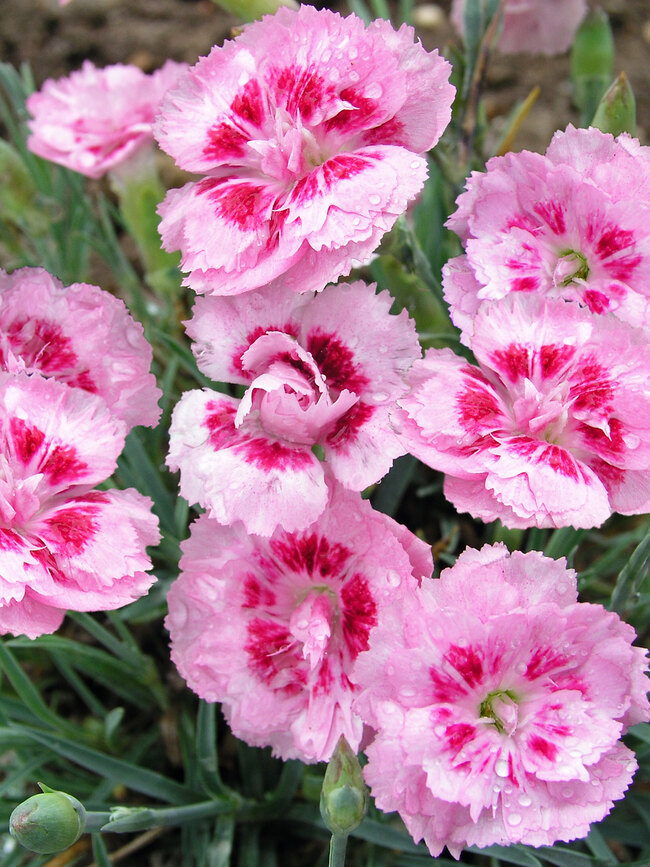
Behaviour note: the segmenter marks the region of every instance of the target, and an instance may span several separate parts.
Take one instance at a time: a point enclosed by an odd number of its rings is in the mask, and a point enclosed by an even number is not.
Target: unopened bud
[[[636,131],[636,108],[635,97],[625,72],[621,73],[606,92],[601,99],[592,121],[591,126],[595,127],[604,132],[617,136],[624,132],[635,135]]]
[[[614,51],[614,41],[609,19],[602,9],[595,9],[586,16],[577,32],[571,51],[571,78],[573,86],[574,101],[581,111],[585,124],[592,118],[601,97],[607,88],[613,77]]]
[[[357,757],[342,735],[327,767],[321,791],[320,809],[323,820],[332,834],[345,836],[358,827],[366,814],[368,803],[368,790],[363,780],[362,773]]]
[[[16,807],[10,817],[9,829],[11,834],[18,843],[28,850],[41,854],[51,854],[63,851],[77,841],[83,832],[86,824],[86,813],[84,807],[78,800],[64,792],[55,791],[44,785],[39,783],[43,792],[27,799]]]
[[[278,11],[280,7],[285,6],[295,10],[298,10],[298,4],[292,0],[213,0],[216,4],[232,14],[236,15],[246,21],[252,21],[261,17],[266,14],[272,14]]]

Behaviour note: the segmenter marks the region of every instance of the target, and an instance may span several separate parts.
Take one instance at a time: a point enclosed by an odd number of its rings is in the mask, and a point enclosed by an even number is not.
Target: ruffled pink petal
[[[103,400],[79,389],[72,389],[61,383],[35,375],[0,373],[0,400],[2,421],[3,453],[11,463],[14,477],[24,479],[38,475],[38,496],[48,496],[75,486],[92,486],[106,479],[115,469],[117,457],[123,448],[126,425],[110,413]]]
[[[92,178],[98,178],[131,158],[142,148],[153,144],[153,122],[156,110],[165,91],[186,66],[169,61],[156,75],[146,75],[138,67],[116,64],[99,70],[87,59],[80,70],[58,80],[48,79],[39,91],[28,98],[27,107],[33,118],[29,123],[31,133],[27,145],[36,154]]]
[[[37,638],[41,635],[54,633],[63,622],[65,611],[51,606],[43,602],[28,590],[23,598],[19,601],[14,601],[0,606],[0,633],[18,635],[23,634],[31,639]]]
[[[145,550],[146,546],[155,546],[159,541],[158,522],[151,510],[151,501],[133,489],[93,492],[66,500],[47,510],[33,530],[44,542],[57,570],[55,588],[48,593],[37,584],[34,589],[54,607],[82,611],[117,609],[144,595],[156,579],[154,575],[146,573],[153,565]]]
[[[187,501],[201,503],[219,523],[230,524],[241,519],[248,531],[267,536],[279,525],[291,530],[303,529],[321,514],[327,502],[327,491],[321,464],[307,446],[292,446],[270,438],[260,429],[236,429],[234,420],[238,404],[236,400],[208,390],[187,392],[174,410],[170,432],[170,450],[167,462],[171,469],[181,469],[180,490]]]
[[[67,287],[41,268],[23,268],[9,275],[0,271],[0,294],[3,300],[0,315],[0,362],[5,369],[33,371],[101,396],[115,414],[131,427],[136,424],[155,425],[160,415],[159,400],[161,393],[149,371],[153,352],[144,337],[142,326],[131,318],[123,302],[98,287],[87,284],[73,284]]]
[[[368,646],[368,637],[380,610],[398,589],[416,586],[411,559],[392,529],[394,522],[374,511],[358,494],[350,494],[334,484],[327,510],[316,524],[297,534],[277,530],[269,540],[245,533],[241,523],[225,529],[204,515],[193,525],[190,539],[185,542],[180,575],[168,594],[169,614],[166,622],[172,637],[172,658],[191,687],[206,700],[223,702],[224,713],[236,735],[252,744],[271,747],[279,756],[311,762],[329,759],[341,734],[357,749],[363,733],[363,722],[351,707],[357,689],[348,677],[354,658]]]
[[[539,53],[549,55],[561,54],[569,49],[579,25],[588,10],[586,0],[507,0],[504,8],[502,29],[498,45],[500,51],[504,53]],[[451,14],[452,20],[459,33],[464,34],[464,14],[465,0],[453,0]]]
[[[536,552],[509,554],[503,545],[465,552],[454,567],[443,571],[440,580],[426,581],[410,593],[395,595],[370,636],[369,649],[359,654],[352,675],[361,688],[354,707],[377,734],[365,751],[369,760],[363,772],[379,809],[399,812],[416,842],[423,837],[433,856],[446,846],[455,858],[464,846],[518,843],[540,846],[587,835],[590,823],[602,819],[629,786],[636,764],[632,753],[618,741],[630,719],[649,719],[650,710],[645,693],[646,652],[631,645],[635,633],[614,614],[596,605],[576,603],[576,573]]]

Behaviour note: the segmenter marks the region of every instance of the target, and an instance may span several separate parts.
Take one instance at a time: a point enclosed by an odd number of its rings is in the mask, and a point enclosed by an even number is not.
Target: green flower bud
[[[594,115],[591,125],[607,133],[617,136],[624,132],[634,135],[636,134],[636,106],[634,94],[625,73],[621,73],[602,97]]]
[[[358,827],[366,814],[368,803],[368,790],[363,780],[362,773],[357,757],[342,735],[327,767],[321,791],[320,809],[323,820],[332,834],[345,836]]]
[[[51,854],[63,851],[77,841],[83,832],[86,824],[86,813],[84,807],[78,800],[64,792],[55,791],[44,785],[39,783],[43,792],[29,798],[17,806],[10,816],[9,831],[16,841],[26,849],[41,854]]]
[[[216,4],[232,14],[236,15],[246,21],[251,21],[261,17],[266,14],[272,14],[278,11],[281,6],[286,6],[293,9],[298,9],[298,4],[292,0],[213,0]]]
[[[614,50],[614,43],[612,31],[606,13],[600,9],[594,9],[584,19],[576,35],[571,52],[571,78],[573,86],[574,100],[582,115],[585,124],[592,118],[600,99],[613,78]]]

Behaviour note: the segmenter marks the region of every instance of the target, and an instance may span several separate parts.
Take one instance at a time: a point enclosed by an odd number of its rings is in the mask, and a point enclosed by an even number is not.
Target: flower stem
[[[331,837],[330,843],[328,867],[344,867],[348,835],[333,833]]]

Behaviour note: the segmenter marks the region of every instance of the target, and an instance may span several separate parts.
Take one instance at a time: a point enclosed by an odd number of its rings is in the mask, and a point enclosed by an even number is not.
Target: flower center
[[[590,271],[586,257],[578,251],[567,249],[560,253],[554,272],[554,282],[555,286],[565,287],[575,282],[586,280]]]
[[[510,690],[496,690],[489,693],[480,705],[479,710],[481,718],[490,720],[500,733],[510,736],[515,732],[518,722],[518,706],[515,693]]]
[[[295,608],[291,614],[289,626],[291,634],[302,646],[303,657],[307,660],[312,670],[320,665],[327,653],[334,623],[338,615],[338,597],[327,585],[318,585],[311,588]]]

